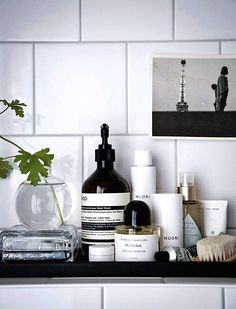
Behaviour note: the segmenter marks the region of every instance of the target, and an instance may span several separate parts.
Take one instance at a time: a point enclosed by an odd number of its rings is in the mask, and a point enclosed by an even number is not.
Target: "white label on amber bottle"
[[[115,260],[118,261],[155,261],[154,256],[157,251],[159,251],[158,234],[146,235],[133,235],[115,234]]]
[[[197,225],[193,219],[188,213],[184,219],[184,245],[185,247],[189,247],[194,245],[198,242],[197,241],[201,239],[202,237],[201,233]]]
[[[109,243],[114,243],[114,232],[115,228],[118,224],[122,224],[124,220],[124,210],[125,206],[129,203],[130,199],[130,193],[88,193],[83,193],[82,196],[81,211],[82,235],[82,243],[86,244]]]

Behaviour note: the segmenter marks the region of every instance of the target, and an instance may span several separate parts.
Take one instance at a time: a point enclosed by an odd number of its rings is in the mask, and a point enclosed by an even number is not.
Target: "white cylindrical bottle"
[[[135,151],[134,162],[134,166],[131,167],[131,180],[132,200],[141,200],[148,204],[152,212],[152,205],[151,194],[156,193],[156,167],[152,165],[152,156],[150,151],[144,150]]]
[[[182,204],[183,202],[183,198],[182,194],[168,193],[162,193],[158,194],[152,194],[153,208],[153,218],[154,224],[159,225],[162,231],[161,242],[161,247],[166,246],[183,247],[183,208]]]

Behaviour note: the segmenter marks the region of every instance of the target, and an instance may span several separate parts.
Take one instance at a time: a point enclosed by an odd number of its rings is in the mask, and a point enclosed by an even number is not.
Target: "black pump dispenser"
[[[113,149],[111,144],[108,144],[109,131],[109,127],[108,125],[104,123],[101,127],[101,132],[102,142],[103,143],[98,145],[98,149],[95,150],[95,160],[96,162],[107,161],[114,162],[115,160],[115,150]]]

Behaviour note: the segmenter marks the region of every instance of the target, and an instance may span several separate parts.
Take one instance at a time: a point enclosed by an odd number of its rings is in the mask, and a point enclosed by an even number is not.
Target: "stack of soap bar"
[[[62,225],[58,229],[50,230],[31,230],[27,229],[22,226],[15,226],[10,229],[3,230],[0,234],[0,243],[2,256],[1,257],[2,261],[50,261],[54,260],[63,261],[73,261],[75,260],[78,244],[79,237],[77,228],[71,225]]]

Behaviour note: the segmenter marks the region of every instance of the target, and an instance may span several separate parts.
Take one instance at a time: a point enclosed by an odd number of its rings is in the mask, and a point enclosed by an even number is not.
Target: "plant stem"
[[[9,109],[10,106],[8,106],[1,112],[0,113],[1,114],[2,114],[8,109]]]
[[[64,224],[64,220],[62,215],[60,207],[56,194],[55,190],[53,186],[54,185],[50,185],[50,190],[51,188],[52,193],[56,206],[58,214],[60,221],[60,225]],[[45,177],[45,181],[48,185],[48,182],[46,178]]]
[[[23,151],[25,151],[25,150],[15,143],[0,135],[0,138],[13,145],[19,149]]]
[[[5,160],[15,158],[14,154],[13,156],[9,156],[2,159]]]

